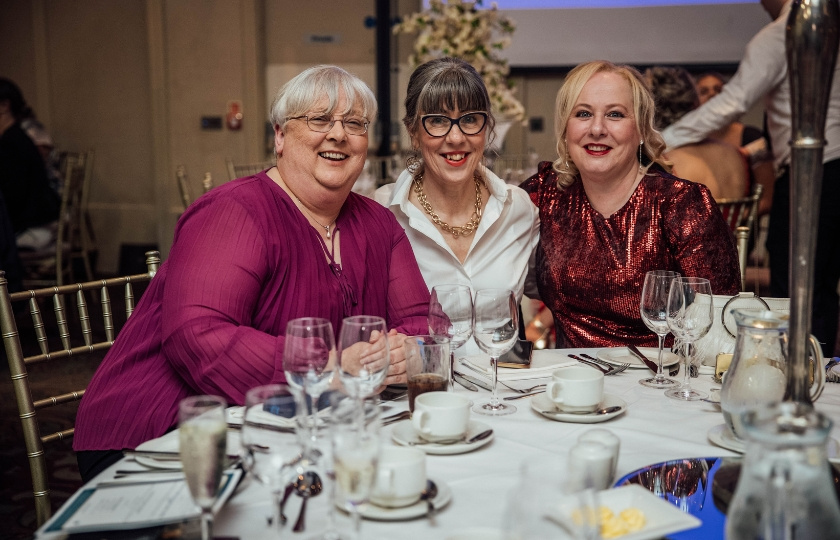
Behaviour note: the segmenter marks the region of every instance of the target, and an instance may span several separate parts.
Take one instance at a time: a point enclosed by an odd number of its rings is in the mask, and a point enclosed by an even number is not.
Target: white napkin
[[[532,360],[529,368],[508,368],[500,367],[498,371],[498,377],[501,382],[547,378],[550,377],[553,371],[561,367],[576,365],[576,361],[570,360],[557,350],[537,350],[532,353]],[[488,378],[492,377],[489,355],[476,355],[460,358],[461,362],[474,368]],[[466,374],[476,373],[472,370],[468,370]]]

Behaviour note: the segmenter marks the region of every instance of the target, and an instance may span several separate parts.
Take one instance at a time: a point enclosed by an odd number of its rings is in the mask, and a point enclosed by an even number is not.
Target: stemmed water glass
[[[367,501],[372,491],[381,448],[381,441],[379,433],[381,422],[380,407],[377,397],[339,400],[336,392],[331,409],[333,466],[339,498],[344,502],[343,507],[351,513],[352,517],[356,540],[360,539],[361,518],[359,506]]]
[[[692,389],[690,385],[690,367],[692,362],[691,353],[693,343],[704,336],[712,326],[713,318],[713,307],[711,286],[708,279],[693,277],[679,277],[673,279],[669,292],[667,314],[667,323],[674,336],[683,343],[685,352],[685,370],[683,383],[678,387],[666,391],[665,395],[670,398],[691,401],[697,400],[707,397],[705,393]]]
[[[360,315],[344,318],[339,336],[338,349],[338,372],[340,381],[347,394],[357,400],[373,395],[385,380],[390,362],[389,347],[386,324],[382,317]]]
[[[293,392],[288,386],[277,384],[271,384],[253,388],[246,393],[244,419],[241,434],[241,441],[243,453],[243,467],[259,481],[268,487],[274,498],[274,521],[280,529],[283,525],[281,505],[284,488],[293,479],[293,474],[301,464],[303,447],[300,430],[301,416],[305,415],[305,409],[302,405],[302,396]]]
[[[226,436],[227,426],[225,413],[226,403],[225,399],[218,396],[199,395],[185,398],[179,403],[179,442],[181,459],[185,477],[193,500],[201,508],[201,540],[208,540],[212,538],[213,517],[212,508],[218,494],[226,452]]]
[[[449,338],[450,346],[450,385],[454,388],[455,350],[462,346],[468,341],[472,334],[473,306],[471,289],[467,285],[449,284],[433,286],[429,307],[428,322],[430,335],[436,338],[441,337]]]
[[[328,320],[321,318],[304,317],[289,321],[286,329],[284,349],[283,366],[287,381],[291,386],[304,392],[310,398],[307,428],[305,453],[309,455],[317,437],[316,423],[320,397],[329,387],[333,379],[336,354],[335,342],[332,326]]]
[[[639,380],[640,384],[655,388],[666,389],[678,384],[675,380],[665,377],[663,366],[663,357],[664,339],[669,331],[667,317],[668,299],[671,283],[673,279],[680,276],[677,272],[662,270],[655,270],[646,272],[640,303],[640,312],[642,320],[646,326],[658,336],[658,367],[656,376]]]
[[[516,411],[515,407],[509,404],[502,403],[497,396],[498,362],[499,357],[512,348],[518,337],[518,308],[515,297],[512,291],[504,289],[483,289],[476,292],[474,308],[473,334],[480,349],[491,357],[492,379],[492,391],[490,399],[478,403],[474,406],[473,411],[483,415],[498,416],[510,414]]]

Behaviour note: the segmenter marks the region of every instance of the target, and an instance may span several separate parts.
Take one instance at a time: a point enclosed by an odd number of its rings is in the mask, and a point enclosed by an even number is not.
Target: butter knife
[[[478,392],[478,387],[469,381],[465,379],[462,375],[458,373],[454,373],[454,380],[466,389],[468,390]]]
[[[488,391],[492,391],[492,388],[489,383],[486,382],[479,379],[459,372],[455,372],[456,380],[459,377],[479,387]]]
[[[658,364],[648,359],[636,346],[632,344],[628,344],[627,347],[630,352],[637,358],[640,360],[655,374],[658,372]]]

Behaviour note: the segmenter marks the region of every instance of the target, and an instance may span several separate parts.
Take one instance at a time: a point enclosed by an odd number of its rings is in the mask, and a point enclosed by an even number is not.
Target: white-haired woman
[[[286,322],[304,316],[328,318],[336,331],[344,317],[361,314],[383,316],[391,330],[392,358],[386,383],[405,381],[404,355],[396,332],[425,333],[429,294],[406,236],[392,214],[373,201],[350,192],[362,170],[368,146],[368,125],[376,116],[375,96],[360,79],[335,66],[317,66],[304,71],[279,90],[270,114],[275,133],[276,166],[259,174],[235,180],[211,191],[189,207],[178,223],[172,250],[95,375],[80,405],[74,442],[83,478],[87,479],[122,455],[120,451],[161,435],[177,425],[178,401],[192,394],[222,395],[232,404],[242,404],[246,390],[259,385],[285,381],[282,360]]]

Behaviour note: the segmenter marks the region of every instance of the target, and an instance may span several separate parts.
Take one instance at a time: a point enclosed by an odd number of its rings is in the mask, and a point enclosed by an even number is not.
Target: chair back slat
[[[36,412],[50,407],[79,401],[85,393],[84,389],[60,393],[33,401],[27,365],[45,362],[72,361],[94,353],[107,351],[113,344],[116,330],[109,288],[125,288],[126,318],[133,312],[135,299],[133,285],[150,281],[159,268],[160,258],[158,252],[147,252],[147,273],[73,284],[62,285],[13,293],[9,293],[5,274],[0,269],[0,326],[23,433],[23,440],[31,472],[37,524],[42,525],[51,515],[50,495],[43,444],[70,439],[75,431],[71,428],[42,434]],[[86,293],[99,298],[105,338],[102,342],[98,340],[92,322],[93,316]],[[26,339],[21,336],[14,306],[27,302],[29,307],[28,315],[32,322],[32,328],[24,328]],[[65,297],[75,295],[75,312],[67,311]],[[41,302],[52,303],[54,318],[44,312]],[[21,317],[27,317],[24,310]]]
[[[756,218],[760,199],[764,188],[759,184],[755,184],[752,194],[748,197],[737,199],[722,199],[717,201],[718,208],[735,236],[739,259],[739,265],[741,276],[741,289],[744,290],[746,285],[746,268],[748,257],[749,238],[751,234],[755,234],[754,229],[757,222]]]
[[[83,291],[77,291],[77,305],[79,321],[81,327],[81,331],[84,341],[87,346],[91,346],[92,342],[92,330],[86,300]]]

